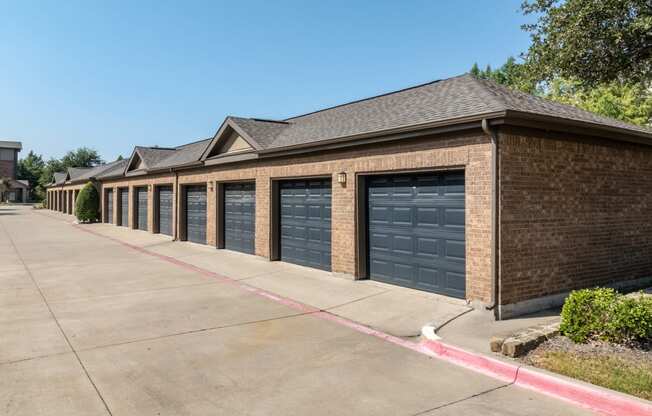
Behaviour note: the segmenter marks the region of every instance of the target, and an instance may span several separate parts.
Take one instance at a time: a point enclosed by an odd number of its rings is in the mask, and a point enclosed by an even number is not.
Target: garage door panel
[[[147,188],[139,188],[141,187],[135,189],[136,195],[136,202],[137,204],[136,208],[136,212],[137,228],[141,230],[147,230],[147,209],[148,199]]]
[[[173,220],[172,222],[173,204],[173,192],[171,186],[161,186],[158,191],[158,207],[159,233],[171,236],[172,234],[172,228]]]
[[[112,224],[113,224],[113,190],[109,190],[106,192],[107,204],[107,211],[106,215],[107,223]]]
[[[202,185],[200,186],[188,186],[186,189],[186,214],[187,240],[195,243],[206,244],[206,209],[207,205],[206,194],[206,187]]]
[[[306,180],[286,181],[280,182],[280,196],[281,214],[280,235],[281,260],[326,270],[330,270],[331,264],[331,198],[330,180]]]
[[[121,222],[121,226],[129,227],[129,192],[126,188],[120,192],[120,202]]]
[[[443,173],[392,175],[367,179],[369,254],[369,273],[371,278],[395,284],[464,298],[465,274],[465,242],[464,173]]]
[[[448,260],[464,262],[465,260],[465,243],[462,241],[458,241],[446,240],[444,243],[445,250],[445,254]]]
[[[224,213],[224,226],[225,230],[224,239],[225,248],[250,254],[254,254],[255,250],[255,183],[232,183],[224,185],[224,202],[225,206]]]

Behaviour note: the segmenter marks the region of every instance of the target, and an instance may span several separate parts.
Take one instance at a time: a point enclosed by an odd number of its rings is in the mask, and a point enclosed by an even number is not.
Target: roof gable
[[[211,158],[238,152],[256,152],[267,149],[280,132],[288,127],[290,123],[285,121],[269,120],[250,118],[244,118],[229,116],[225,120],[202,156],[201,161]]]
[[[129,172],[141,170],[145,170],[147,167],[140,152],[139,147],[136,147],[132,153],[125,168],[125,174]]]

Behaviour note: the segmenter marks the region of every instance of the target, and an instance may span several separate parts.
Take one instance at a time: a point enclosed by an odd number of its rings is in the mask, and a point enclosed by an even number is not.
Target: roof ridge
[[[451,77],[439,79],[396,90],[352,101],[337,105],[317,110],[303,114],[287,118],[282,121],[286,121],[292,120],[314,114],[338,108],[354,104],[379,98],[391,95],[396,94],[415,89],[445,81],[451,80],[456,78],[460,78],[469,75],[467,74],[464,74]]]
[[[278,124],[289,125],[290,123],[286,121],[282,120],[277,120],[267,119],[252,117],[247,119],[259,122],[273,123]]]
[[[470,78],[475,84],[480,86],[482,92],[492,100],[499,105],[503,107],[504,110],[510,110],[509,105],[506,100],[487,88],[487,83],[489,83],[499,87],[507,88],[491,80],[485,79],[481,79],[477,77],[470,73],[466,73],[463,75]]]
[[[180,150],[180,148],[201,142],[207,140],[212,140],[212,137],[208,137],[210,138],[204,138],[196,140],[192,142],[187,143],[174,147],[173,150]]]

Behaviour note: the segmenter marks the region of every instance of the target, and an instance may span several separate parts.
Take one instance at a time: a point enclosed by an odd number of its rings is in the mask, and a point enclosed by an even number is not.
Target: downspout
[[[178,202],[179,200],[178,177],[178,172],[170,168],[170,173],[174,172],[175,177],[174,184],[174,210],[175,214],[174,217],[174,234],[173,241],[179,241],[179,206]]]
[[[499,210],[498,201],[498,136],[495,130],[491,129],[488,119],[482,119],[482,131],[489,136],[491,141],[491,207],[491,283],[491,304],[485,308],[494,311],[494,315],[497,320],[501,320],[500,313],[500,274],[498,271],[498,260],[497,260],[499,241],[498,230],[497,230]]]

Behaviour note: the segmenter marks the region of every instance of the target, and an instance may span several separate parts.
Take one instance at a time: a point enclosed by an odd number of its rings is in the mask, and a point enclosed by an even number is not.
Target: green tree
[[[94,185],[89,181],[81,190],[75,202],[75,212],[77,219],[81,222],[91,222],[99,220],[99,195]]]
[[[17,174],[18,178],[28,180],[33,197],[39,201],[43,199],[45,195],[45,191],[40,181],[45,165],[42,156],[30,151],[26,157],[18,161],[17,170]]]
[[[68,152],[62,157],[61,162],[65,168],[72,167],[77,167],[81,168],[88,167],[92,167],[104,163],[96,150],[85,147],[81,147],[77,149]]]
[[[51,158],[46,162],[41,175],[38,181],[40,186],[44,187],[48,185],[53,181],[54,173],[57,172],[63,172],[67,168],[59,159]]]
[[[534,94],[539,92],[537,81],[531,77],[528,67],[523,63],[518,63],[514,57],[510,57],[502,66],[494,70],[488,64],[485,70],[480,70],[475,62],[470,71],[471,74],[479,78],[492,80],[498,83],[523,92]]]
[[[570,81],[558,78],[550,83],[547,91],[546,98],[585,109],[592,112],[638,125],[647,126],[652,126],[652,92],[640,84],[622,84],[615,82],[599,85],[592,88],[584,87],[579,81]]]
[[[530,33],[532,43],[525,56],[535,78],[552,81],[558,78],[575,80],[585,86],[594,86],[619,81],[623,84],[647,83],[652,80],[652,0],[525,0],[521,8],[525,15],[537,15],[536,23],[521,26]]]

